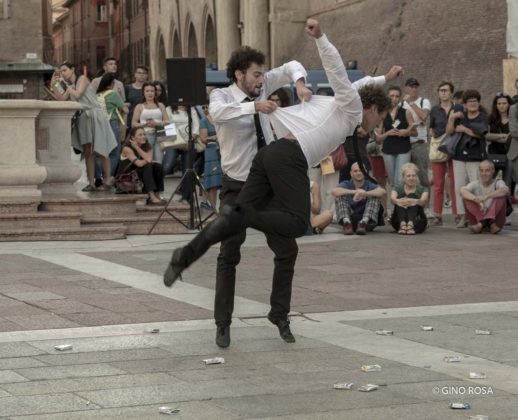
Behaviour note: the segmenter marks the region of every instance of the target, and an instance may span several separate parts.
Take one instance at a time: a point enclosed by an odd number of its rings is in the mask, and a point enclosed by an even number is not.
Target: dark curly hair
[[[233,52],[227,64],[227,76],[231,81],[236,82],[235,71],[238,70],[245,72],[251,65],[253,63],[260,65],[265,65],[265,55],[260,51],[252,48],[248,46],[242,46]]]
[[[381,113],[390,110],[392,105],[390,99],[382,87],[371,85],[367,85],[363,87],[358,91],[360,96],[363,107],[363,109],[369,109],[373,104],[377,106],[378,113]]]

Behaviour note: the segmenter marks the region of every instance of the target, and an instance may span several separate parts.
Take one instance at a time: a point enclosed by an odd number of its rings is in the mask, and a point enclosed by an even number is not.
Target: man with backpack
[[[414,122],[417,123],[417,136],[410,136],[411,150],[411,162],[415,164],[419,170],[418,174],[420,183],[424,188],[429,188],[429,184],[428,171],[429,163],[427,139],[427,121],[431,108],[431,104],[429,100],[419,96],[418,89],[420,84],[416,78],[408,78],[405,83],[403,102],[403,108],[411,112]]]

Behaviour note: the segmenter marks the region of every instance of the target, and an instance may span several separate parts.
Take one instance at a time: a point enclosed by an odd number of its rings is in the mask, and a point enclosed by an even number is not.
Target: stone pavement
[[[518,229],[518,216],[501,235],[471,235],[452,226],[452,221],[415,237],[400,237],[385,227],[365,237],[345,237],[333,226],[324,235],[301,238],[292,299],[292,329],[298,342],[288,345],[278,337],[277,329],[264,319],[269,307],[272,258],[262,235],[250,230],[239,269],[235,318],[231,328],[232,346],[224,351],[215,346],[212,313],[216,247],[185,273],[184,281],[167,290],[160,279],[173,248],[186,242],[190,236],[138,236],[119,241],[85,242],[0,243],[0,419],[152,419],[169,418],[157,412],[161,405],[179,409],[182,419],[401,419],[422,420],[464,419],[480,413],[493,419],[518,419],[518,290],[516,286]],[[333,390],[333,383],[379,384],[377,391]],[[205,366],[203,358],[223,356],[226,364]],[[451,410],[450,402],[470,402],[470,410]],[[381,364],[381,372],[363,373],[361,365]],[[72,344],[72,351],[58,352],[53,347],[60,344]],[[487,373],[487,379],[469,379],[470,372]],[[444,356],[461,356],[458,363],[444,363]],[[394,330],[394,336],[376,335],[378,329]],[[475,335],[475,329],[488,328],[492,335]],[[424,325],[432,326],[434,331],[422,331]]]

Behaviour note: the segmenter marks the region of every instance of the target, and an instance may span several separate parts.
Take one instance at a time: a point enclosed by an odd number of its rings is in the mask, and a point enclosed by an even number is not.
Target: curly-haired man
[[[310,203],[308,166],[314,166],[342,143],[346,137],[352,134],[360,123],[367,132],[372,131],[385,116],[390,106],[390,101],[382,89],[374,86],[366,86],[357,91],[351,84],[339,53],[323,34],[317,21],[309,18],[306,25],[306,32],[315,39],[329,82],[335,93],[334,97],[311,96],[301,85],[297,92],[302,101],[300,105],[276,109],[275,103],[261,100],[248,104],[245,110],[240,103],[229,106],[227,120],[238,119],[247,111],[251,114],[257,111],[260,117],[270,121],[279,139],[262,148],[253,160],[248,177],[233,206],[223,205],[219,216],[202,230],[189,244],[174,251],[172,259],[164,276],[164,283],[170,287],[180,276],[182,271],[203,255],[210,246],[245,231],[247,227],[252,227],[278,239],[294,245],[295,254],[289,256],[290,264],[285,266],[282,279],[290,286],[283,288],[286,294],[281,297],[284,304],[282,312],[270,312],[268,319],[278,326],[281,337],[288,342],[296,341],[290,331],[288,316],[294,265],[297,252],[295,239],[305,234],[310,220]],[[267,82],[267,78],[261,72],[261,66],[253,62],[246,72],[238,69],[234,73],[236,84],[247,85],[249,89],[248,95],[254,97],[271,94],[261,90],[262,84]],[[216,121],[222,119],[223,112],[218,113],[218,103],[225,102],[221,90],[219,94],[212,93],[209,111]],[[282,263],[276,256],[275,267]],[[263,131],[268,128],[268,124],[261,124]],[[233,136],[239,138],[238,133],[234,131]],[[244,91],[240,98],[246,97]]]

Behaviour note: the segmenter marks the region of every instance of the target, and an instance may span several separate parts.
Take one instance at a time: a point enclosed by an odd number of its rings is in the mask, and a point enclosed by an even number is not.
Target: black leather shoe
[[[167,287],[171,287],[178,278],[181,279],[181,275],[182,271],[186,268],[182,261],[183,260],[182,256],[182,252],[183,248],[177,248],[173,253],[171,260],[165,273],[163,279],[164,283]]]
[[[215,340],[217,345],[221,348],[227,348],[230,344],[230,326],[219,326],[218,325],[216,334],[216,338]]]
[[[274,319],[269,316],[268,317],[268,318],[272,323],[278,327],[280,336],[285,342],[290,343],[294,343],[296,342],[295,338],[291,332],[290,327],[290,322],[287,320],[278,320]]]

